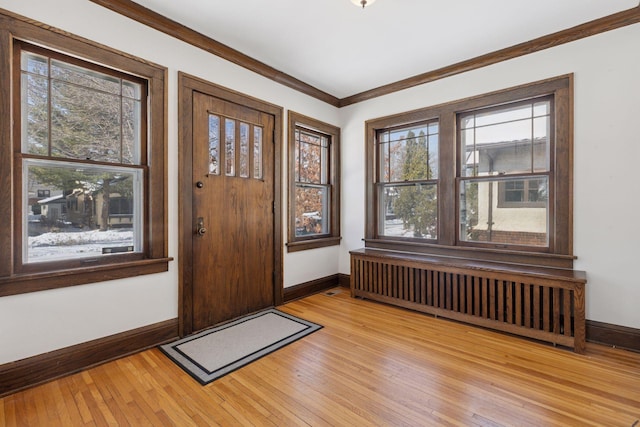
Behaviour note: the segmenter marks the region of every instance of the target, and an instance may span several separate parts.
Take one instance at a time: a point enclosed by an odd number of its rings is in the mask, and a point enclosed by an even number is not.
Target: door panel
[[[260,111],[200,93],[193,92],[193,155],[192,176],[193,184],[192,209],[195,228],[192,240],[193,290],[193,331],[198,330],[274,305],[274,215],[273,211],[274,189],[273,116]]]

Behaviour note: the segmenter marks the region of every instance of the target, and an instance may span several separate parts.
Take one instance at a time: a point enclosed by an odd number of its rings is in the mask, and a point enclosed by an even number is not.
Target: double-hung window
[[[460,241],[521,246],[547,247],[549,240],[549,184],[553,175],[550,165],[550,155],[552,151],[551,114],[553,107],[553,98],[549,96],[458,114],[458,137],[461,156],[459,188],[460,216]]]
[[[289,112],[289,234],[287,246],[289,252],[339,244],[340,239],[339,198],[339,128],[294,112]]]
[[[0,210],[0,222],[14,225],[0,230],[0,244],[7,253],[0,261],[0,296],[166,271],[167,267],[165,178],[166,174],[164,107],[166,69],[82,39],[8,18],[6,27],[13,37],[2,39],[8,45],[1,48],[0,69],[7,70],[0,82],[4,92],[12,95],[1,101],[0,110],[11,111],[11,117],[0,117],[0,146],[2,170],[10,173],[0,175],[0,196],[11,203],[10,208]]]
[[[81,62],[22,42],[19,46],[21,70],[21,140],[19,156],[21,160],[22,239],[16,239],[21,246],[21,263],[26,267],[52,261],[90,260],[94,262],[114,253],[141,253],[143,249],[142,232],[143,218],[145,145],[146,116],[146,81]],[[50,196],[40,198],[33,190],[43,186],[48,189]]]
[[[378,169],[377,192],[379,203],[379,220],[378,233],[383,236],[392,236],[412,239],[437,240],[438,228],[438,209],[437,204],[439,163],[438,158],[438,120],[432,120],[427,122],[381,130],[378,134],[379,165]]]
[[[572,79],[569,75],[396,115],[367,121],[367,177],[365,243],[370,247],[447,255],[560,266],[570,266],[572,257],[572,120],[571,115]]]

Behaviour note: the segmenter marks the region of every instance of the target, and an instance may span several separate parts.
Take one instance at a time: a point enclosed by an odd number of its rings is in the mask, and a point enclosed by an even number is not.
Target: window
[[[549,234],[549,207],[548,188],[551,175],[550,154],[553,143],[551,126],[552,98],[544,97],[520,102],[458,114],[459,148],[461,153],[459,197],[460,201],[460,240],[466,242],[489,242],[508,245],[547,247]]]
[[[289,237],[287,246],[289,252],[340,244],[339,219],[339,128],[289,111]]]
[[[12,248],[13,256],[0,260],[0,295],[12,294],[165,271],[167,264],[165,228],[164,89],[165,69],[88,42],[38,27],[28,29],[9,20],[14,37],[12,48],[2,47],[1,66],[12,70],[13,78],[3,76],[0,82],[18,108],[13,109],[13,130],[10,134],[9,121],[0,119],[2,166],[12,170],[13,194],[14,208],[0,212],[0,221],[14,224],[13,229],[0,233],[0,243]],[[3,161],[7,153],[15,159],[14,163]],[[33,44],[24,40],[32,36],[37,42]],[[40,40],[47,40],[47,48]]]
[[[470,250],[478,258],[530,263],[563,265],[572,253],[572,194],[571,75],[540,82],[367,122],[367,192],[365,240],[367,246],[457,256],[469,256]]]
[[[438,218],[437,200],[438,186],[438,124],[437,119],[420,124],[378,131],[379,165],[378,169],[377,190],[379,202],[379,235],[433,240],[437,240]]]

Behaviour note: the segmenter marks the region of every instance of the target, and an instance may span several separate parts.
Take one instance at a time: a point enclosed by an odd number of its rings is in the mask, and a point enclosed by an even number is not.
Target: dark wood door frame
[[[283,303],[283,272],[282,199],[282,162],[283,108],[217,85],[179,71],[178,76],[179,85],[178,90],[179,103],[178,108],[178,144],[178,193],[179,215],[179,259],[179,292],[178,311],[180,337],[193,333],[193,312],[192,299],[193,295],[192,268],[192,240],[195,236],[192,207],[193,187],[192,183],[193,145],[192,133],[193,125],[193,92],[199,92],[217,98],[261,111],[274,117],[274,237],[274,302],[276,306]]]

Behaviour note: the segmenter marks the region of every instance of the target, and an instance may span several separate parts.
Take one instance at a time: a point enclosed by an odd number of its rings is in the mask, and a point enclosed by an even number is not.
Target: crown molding
[[[248,56],[236,50],[157,13],[130,0],[88,0],[213,54],[288,87],[337,107],[343,107],[406,89],[522,56],[640,22],[640,4],[636,7],[509,47],[463,61],[392,83],[365,91],[340,99]]]
[[[339,103],[339,99],[306,83],[257,60],[215,40],[130,0],[90,0],[90,1],[175,38],[199,48],[283,85],[337,107]]]
[[[343,107],[406,89],[501,62],[571,42],[605,32],[640,22],[640,4],[639,6],[567,29],[544,36],[503,49],[463,61],[454,64],[369,90],[344,98],[340,99],[339,107]]]

